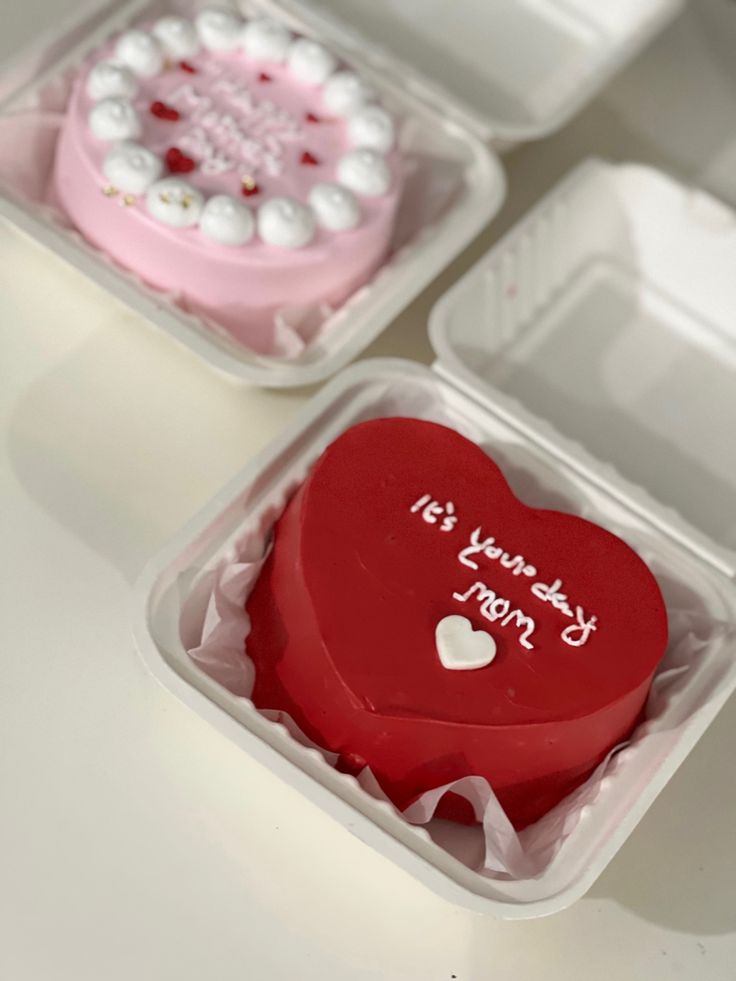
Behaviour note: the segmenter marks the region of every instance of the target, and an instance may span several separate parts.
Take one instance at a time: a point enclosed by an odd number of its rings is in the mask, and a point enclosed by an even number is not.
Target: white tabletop
[[[268,393],[231,387],[93,285],[8,227],[0,226],[0,542],[0,977],[9,981],[228,981],[238,979],[476,981],[601,979],[734,981],[736,968],[736,784],[730,777],[736,702],[729,704],[589,895],[563,914],[530,923],[505,924],[452,908],[379,857],[262,769],[158,686],[134,652],[129,625],[130,586],[148,557],[296,412],[310,392]],[[431,359],[425,331],[428,308],[441,291],[574,161],[591,153],[663,164],[726,192],[736,187],[729,130],[712,126],[688,88],[682,53],[711,52],[714,34],[694,15],[677,25],[564,133],[507,159],[512,193],[501,218],[368,352]],[[78,4],[77,0],[14,0],[1,10],[0,57]],[[730,96],[718,80],[703,72],[697,84],[713,86],[713,99]]]

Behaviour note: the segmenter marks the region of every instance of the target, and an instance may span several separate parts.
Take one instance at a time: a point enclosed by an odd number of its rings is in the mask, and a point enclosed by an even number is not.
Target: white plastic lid
[[[577,168],[441,299],[433,311],[431,331],[440,371],[457,385],[483,393],[526,430],[605,489],[618,489],[633,506],[726,575],[736,576],[736,212],[710,196],[683,186],[652,168],[589,161]]]
[[[684,0],[618,0],[614,3],[565,0],[423,0],[280,0],[278,7],[309,19],[322,36],[330,34],[371,62],[373,66],[432,92],[441,104],[451,105],[482,136],[508,141],[529,141],[559,128],[596,95],[608,79],[643,46],[683,6]]]

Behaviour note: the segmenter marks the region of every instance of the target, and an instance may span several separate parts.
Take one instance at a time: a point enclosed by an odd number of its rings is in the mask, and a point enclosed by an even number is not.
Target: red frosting
[[[256,667],[255,705],[287,710],[307,734],[323,747],[342,754],[342,767],[353,771],[368,762],[388,796],[402,809],[424,791],[467,775],[486,776],[516,827],[533,822],[583,780],[613,746],[628,735],[640,713],[667,640],[666,611],[656,581],[642,560],[616,536],[585,520],[559,512],[529,509],[514,497],[498,467],[480,448],[446,427],[411,419],[380,419],[353,427],[326,450],[277,523],[273,549],[247,605],[252,625],[246,648]],[[448,670],[437,655],[436,626],[448,615],[461,615],[496,641],[493,663],[473,670]]]

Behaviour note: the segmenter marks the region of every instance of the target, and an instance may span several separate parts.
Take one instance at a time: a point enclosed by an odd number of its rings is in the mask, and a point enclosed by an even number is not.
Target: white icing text
[[[500,596],[483,582],[476,582],[467,590],[465,594],[453,593],[453,599],[463,603],[468,602],[475,593],[480,606],[480,612],[484,617],[492,622],[500,621],[501,627],[515,626],[520,629],[519,643],[527,650],[533,650],[534,646],[530,640],[536,628],[535,621],[518,608],[513,608],[510,601]]]
[[[301,125],[295,116],[268,100],[257,100],[242,82],[227,76],[225,66],[211,61],[205,70],[216,79],[208,94],[203,92],[192,82],[183,83],[167,96],[167,102],[186,114],[192,126],[179,137],[179,147],[196,157],[204,173],[215,174],[224,173],[240,166],[255,174],[262,170],[271,175],[282,174],[286,145],[302,136]]]
[[[598,618],[588,614],[582,606],[572,603],[563,589],[563,580],[556,577],[550,584],[538,579],[539,571],[523,555],[506,550],[494,536],[485,536],[480,525],[472,531],[469,543],[459,551],[457,558],[460,564],[475,571],[479,571],[481,558],[497,563],[514,577],[534,580],[530,586],[532,596],[538,601],[548,604],[556,611],[573,622],[560,632],[561,640],[570,647],[583,647],[598,628]],[[535,648],[530,640],[536,628],[536,621],[520,609],[513,609],[510,601],[499,595],[484,582],[477,581],[464,594],[453,592],[453,599],[465,603],[474,595],[480,605],[480,614],[492,621],[500,621],[501,626],[517,626],[522,631],[518,642],[529,651]],[[458,520],[453,501],[442,503],[426,492],[409,507],[410,512],[419,516],[427,523],[446,533],[455,530]]]
[[[439,531],[448,532],[453,530],[457,523],[458,519],[455,513],[454,503],[450,501],[443,505],[432,499],[431,494],[425,494],[410,507],[412,513],[421,513],[423,520],[429,524],[435,524],[442,518]]]
[[[512,555],[497,544],[495,537],[491,536],[484,539],[482,535],[482,531],[479,526],[471,535],[471,543],[459,553],[458,559],[461,563],[476,571],[480,566],[473,560],[472,556],[481,554],[492,560],[498,560],[502,566],[510,571],[516,576],[525,576],[530,578],[536,576],[537,572],[536,568],[528,563],[522,555]]]
[[[562,638],[569,646],[580,647],[586,643],[592,632],[597,630],[597,616],[588,617],[583,608],[579,606],[571,607],[566,594],[562,593],[563,581],[558,578],[551,584],[537,582],[532,585],[531,590],[534,596],[543,602],[548,602],[565,616],[576,620],[575,624],[568,627],[562,632]]]

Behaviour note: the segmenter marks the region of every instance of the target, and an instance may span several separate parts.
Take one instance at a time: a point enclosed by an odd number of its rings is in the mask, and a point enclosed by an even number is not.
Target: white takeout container
[[[451,204],[394,254],[373,280],[330,317],[316,340],[294,359],[260,356],[207,328],[199,319],[180,310],[171,299],[113,264],[76,234],[61,228],[18,198],[0,194],[0,214],[90,277],[112,294],[231,379],[269,387],[306,385],[325,379],[358,355],[450,262],[496,214],[505,198],[505,178],[499,159],[490,147],[537,138],[561,126],[680,9],[684,0],[619,0],[614,4],[592,4],[582,0],[463,0],[462,12],[442,0],[318,3],[303,0],[254,0],[245,4],[249,11],[263,9],[286,18],[294,29],[315,33],[376,81],[389,103],[419,124],[432,156],[458,171],[459,190]],[[68,67],[76,65],[108,36],[131,21],[175,7],[185,12],[206,4],[193,0],[96,0],[73,22],[36,43],[0,73],[0,116],[33,104],[38,92]],[[390,51],[377,38],[390,38]]]
[[[561,910],[587,892],[736,687],[736,440],[736,327],[736,213],[716,200],[646,167],[587,161],[554,189],[434,307],[430,330],[438,358],[432,369],[399,360],[364,361],[345,370],[314,397],[289,427],[218,495],[147,568],[136,590],[135,633],[138,648],[153,674],[187,705],[360,838],[449,901],[507,919],[536,917]],[[490,450],[510,478],[524,472],[545,497],[615,530],[636,546],[666,587],[665,595],[684,597],[704,623],[723,623],[656,719],[639,727],[630,746],[616,756],[595,800],[580,811],[578,823],[551,864],[538,878],[520,881],[487,878],[472,869],[463,850],[464,829],[451,829],[442,847],[303,745],[203,674],[188,657],[178,633],[183,581],[191,584],[229,554],[245,529],[270,520],[328,443],[357,421],[385,415],[415,415],[448,423]]]

